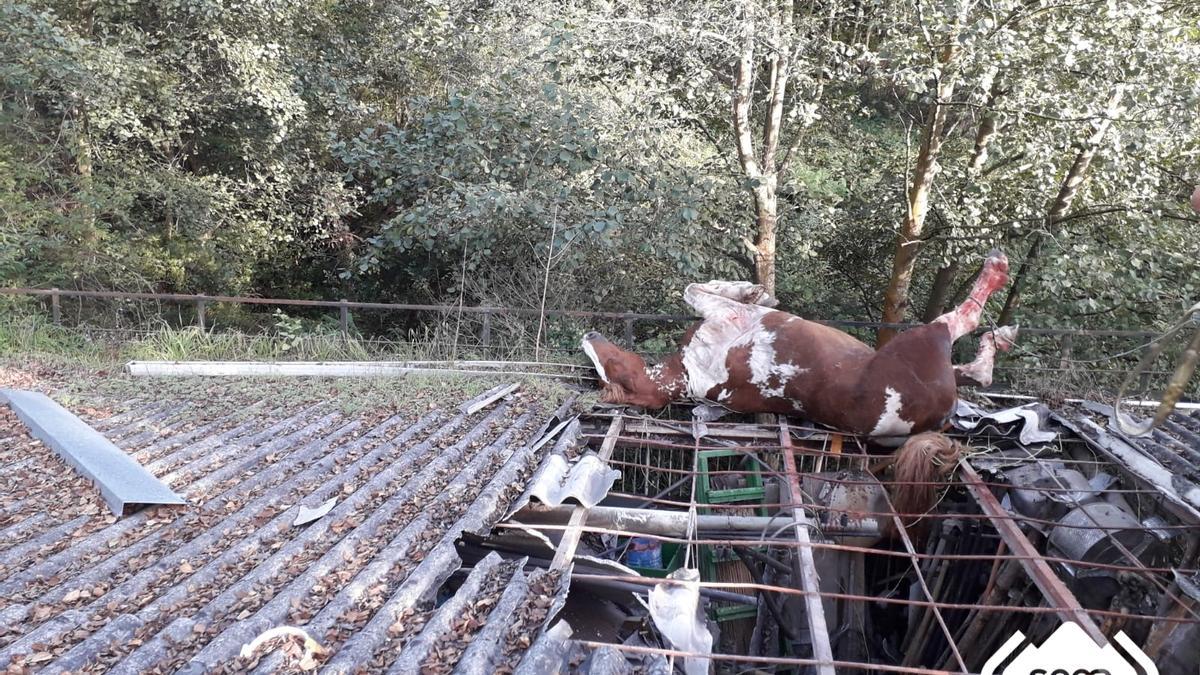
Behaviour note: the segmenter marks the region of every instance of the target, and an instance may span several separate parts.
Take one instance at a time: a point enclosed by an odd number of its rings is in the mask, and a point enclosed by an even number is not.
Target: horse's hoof
[[[993,331],[995,342],[997,349],[1003,352],[1007,352],[1015,345],[1019,332],[1019,325],[999,327]]]

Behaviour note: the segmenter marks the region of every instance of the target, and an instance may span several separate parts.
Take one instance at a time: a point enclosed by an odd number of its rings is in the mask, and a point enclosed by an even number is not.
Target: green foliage
[[[312,162],[327,123],[303,97],[296,60],[306,57],[300,35],[292,34],[305,7],[270,3],[243,12],[204,2],[97,2],[84,6],[7,3],[0,7],[0,19],[11,38],[0,43],[0,116],[0,167],[7,168],[0,183],[0,204],[18,207],[5,210],[4,239],[22,242],[19,264],[0,258],[5,282],[80,286],[234,292],[249,290],[264,268],[311,254],[294,246],[301,236],[308,247],[330,237],[338,220],[354,203],[337,174]]]
[[[138,360],[294,360],[314,361],[367,360],[374,357],[359,341],[345,339],[339,335],[327,333],[303,333],[298,321],[290,330],[281,330],[277,335],[258,335],[235,331],[210,332],[191,327],[178,329],[165,326],[129,343],[123,350],[130,358]]]
[[[1105,1],[1086,6],[1007,0],[979,3],[795,3],[791,22],[782,22],[778,2],[629,2],[616,6],[577,2],[223,3],[212,0],[24,0],[0,7],[0,284],[525,306],[551,307],[678,312],[682,286],[700,278],[750,278],[754,267],[744,240],[755,238],[750,183],[739,168],[730,112],[733,64],[746,43],[761,57],[785,43],[792,79],[785,102],[777,189],[779,294],[787,307],[814,317],[876,319],[908,182],[937,82],[956,80],[912,294],[918,303],[929,294],[935,269],[962,260],[951,290],[963,287],[984,250],[1001,244],[1018,267],[1036,233],[1045,239],[1041,257],[1029,271],[1020,320],[1027,324],[1137,328],[1162,326],[1200,294],[1200,237],[1183,200],[1199,181],[1200,35],[1183,5]],[[270,346],[210,343],[216,336],[173,330],[145,353],[349,354],[334,325],[277,317]],[[1046,210],[1118,82],[1126,87],[1120,110],[1067,217],[1049,224]],[[398,325],[388,318],[357,317],[362,334],[459,344],[443,325]],[[755,142],[767,125],[767,67],[752,82]],[[961,50],[951,67],[938,65],[938,46],[952,38]],[[534,328],[497,325],[520,343],[532,342]],[[550,341],[565,345],[577,325],[554,324]],[[977,138],[989,118],[995,127],[979,165]]]
[[[8,357],[53,354],[70,354],[75,356],[86,357],[92,350],[90,345],[80,337],[79,333],[56,326],[40,314],[10,311],[5,313],[4,318],[0,320],[0,355]]]

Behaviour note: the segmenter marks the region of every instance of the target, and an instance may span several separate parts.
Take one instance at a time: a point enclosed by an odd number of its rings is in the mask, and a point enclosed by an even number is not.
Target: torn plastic
[[[1192,575],[1186,575],[1178,570],[1172,570],[1173,577],[1179,588],[1182,591],[1190,598],[1196,601],[1200,602],[1200,574]]]
[[[293,522],[293,526],[301,526],[317,520],[328,514],[334,507],[338,500],[337,496],[328,500],[317,507],[312,508],[302,505],[300,505],[296,518]]]
[[[728,408],[718,405],[706,403],[702,403],[695,406],[692,410],[692,418],[691,433],[694,439],[698,440],[707,436],[709,432],[706,423],[715,421],[723,417],[731,412]]]
[[[656,627],[675,649],[693,653],[712,654],[713,638],[706,624],[703,610],[700,603],[699,569],[682,568],[671,573],[667,578],[684,583],[657,584],[649,593],[650,613]],[[709,658],[687,656],[684,660],[684,669],[687,675],[707,675],[709,667]]]
[[[964,431],[974,431],[989,423],[1002,433],[1004,426],[1020,423],[1019,439],[1022,444],[1027,445],[1050,442],[1057,438],[1058,432],[1044,429],[1044,423],[1049,414],[1049,410],[1044,404],[1032,403],[995,412],[987,412],[975,405],[960,399],[951,418],[951,423],[957,428]]]

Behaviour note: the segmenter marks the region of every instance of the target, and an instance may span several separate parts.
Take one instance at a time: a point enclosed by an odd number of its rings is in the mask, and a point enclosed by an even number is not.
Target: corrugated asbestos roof
[[[1193,522],[1200,522],[1200,411],[1176,412],[1169,416],[1163,425],[1146,435],[1136,437],[1127,435],[1118,430],[1111,421],[1112,407],[1089,402],[1076,409],[1067,409],[1055,413],[1054,418],[1082,437],[1092,446],[1126,470],[1141,483],[1157,490],[1169,501],[1177,515]]]
[[[110,440],[187,498],[192,507],[155,507],[118,519],[110,515],[94,489],[27,433],[7,408],[0,407],[0,664],[16,672],[273,672],[320,668],[324,672],[508,672],[518,668],[543,635],[543,624],[559,589],[560,575],[489,557],[477,564],[449,598],[447,581],[463,565],[453,545],[462,532],[485,533],[516,499],[547,448],[532,449],[553,414],[519,396],[473,415],[459,413],[459,402],[421,416],[347,415],[322,404],[275,414],[258,412],[196,422],[188,405],[154,402],[94,423]],[[266,630],[286,624],[304,628],[328,653],[313,658],[299,638],[280,638],[245,658],[238,652]],[[330,513],[298,528],[292,524],[301,506],[314,507],[337,498]]]
[[[540,503],[551,506],[558,506],[569,501],[591,508],[596,506],[608,493],[615,481],[620,478],[621,473],[602,460],[593,452],[587,451],[580,455],[574,451],[573,443],[559,443],[547,454],[529,480],[528,486],[510,510],[510,514],[536,499]],[[575,439],[580,433],[579,420],[574,420],[563,431],[561,439]],[[569,458],[567,452],[569,445],[573,456]]]

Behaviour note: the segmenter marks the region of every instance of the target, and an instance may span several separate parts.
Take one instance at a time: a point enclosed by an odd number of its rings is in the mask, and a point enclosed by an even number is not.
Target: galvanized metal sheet
[[[5,389],[0,391],[0,399],[6,400],[15,413],[29,428],[33,436],[44,442],[69,464],[94,482],[115,515],[122,516],[129,505],[163,504],[174,505],[187,504],[184,499],[106,438],[50,398],[38,392]]]

